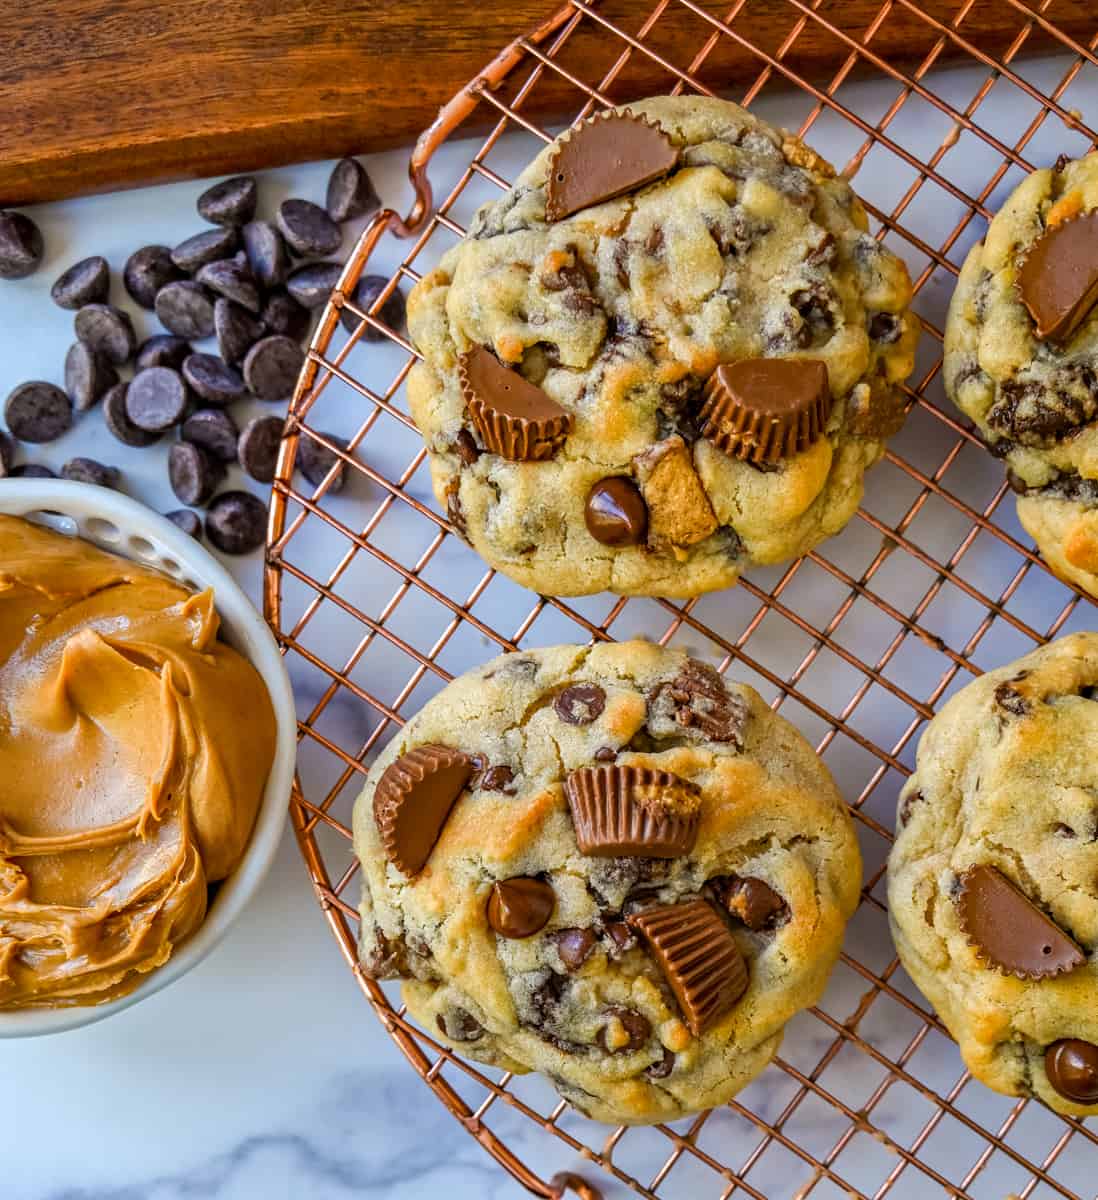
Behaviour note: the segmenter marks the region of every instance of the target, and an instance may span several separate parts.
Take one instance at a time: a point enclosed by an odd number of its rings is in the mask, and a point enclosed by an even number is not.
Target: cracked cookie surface
[[[1066,1038],[1098,1046],[1098,761],[1098,633],[1072,634],[976,680],[954,696],[930,723],[917,750],[917,769],[901,792],[897,836],[889,864],[889,915],[901,961],[958,1042],[966,1065],[977,1078],[1000,1093],[1036,1096],[1063,1114],[1098,1115],[1098,1092],[1092,1104],[1073,1103],[1050,1083],[1045,1053]],[[976,868],[995,870],[1083,951],[1085,962],[1060,974],[1028,979],[993,966],[972,927],[963,928],[966,884]],[[1022,922],[1003,920],[1007,935]]]
[[[745,685],[725,682],[714,669],[677,650],[633,642],[591,647],[564,646],[505,655],[452,682],[411,720],[376,760],[354,812],[354,835],[363,875],[361,962],[373,978],[404,978],[404,999],[416,1020],[462,1054],[517,1072],[541,1071],[574,1106],[598,1120],[633,1123],[667,1120],[723,1102],[750,1081],[776,1054],[786,1021],[821,995],[860,893],[861,861],[850,818],[827,770],[800,734]],[[670,858],[582,854],[563,784],[571,772],[612,765],[675,775],[699,818],[689,852]],[[697,1037],[651,950],[630,920],[639,913],[701,899],[714,906],[746,966],[747,990]],[[374,817],[374,791],[390,763],[424,745],[448,746],[475,758],[476,772],[459,796],[423,871],[409,879],[387,860]],[[493,898],[512,902],[510,919],[537,931],[519,938],[495,933],[487,907]],[[528,893],[540,904],[548,884],[552,913],[533,912]]]
[[[546,180],[554,145],[545,148],[503,197],[479,210],[465,238],[415,287],[409,302],[409,333],[423,357],[409,375],[411,412],[430,452],[433,487],[454,524],[485,560],[525,586],[560,596],[608,590],[623,594],[689,596],[727,586],[749,565],[782,561],[805,552],[846,525],[861,499],[864,477],[904,418],[900,385],[911,371],[919,326],[908,310],[912,287],[904,264],[870,235],[864,209],[845,180],[793,136],[765,124],[730,102],[700,97],[660,97],[627,106],[661,127],[679,151],[678,166],[662,180],[559,221],[546,222]],[[812,358],[827,363],[833,403],[822,437],[804,451],[761,466],[732,458],[699,434],[696,418],[705,380],[719,364],[754,357]],[[575,423],[551,459],[516,462],[487,450],[470,417],[459,381],[458,358],[480,345],[562,405]],[[639,480],[648,510],[648,537],[638,544],[606,545],[585,524],[585,502],[593,486],[617,475]],[[643,478],[653,450],[666,464],[650,483]]]
[[[1053,571],[1098,598],[1098,307],[1092,309],[1068,338],[1039,340],[1035,323],[1023,300],[1019,277],[1026,258],[1045,234],[1098,209],[1098,154],[1031,173],[1009,197],[991,223],[986,238],[968,253],[950,306],[945,339],[944,380],[948,397],[974,421],[992,453],[1005,461],[1020,520]]]

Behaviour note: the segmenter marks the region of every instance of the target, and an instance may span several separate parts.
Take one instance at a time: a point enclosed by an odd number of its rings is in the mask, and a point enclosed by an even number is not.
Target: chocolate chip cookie
[[[952,698],[929,725],[917,750],[917,768],[900,797],[897,836],[888,868],[891,926],[902,963],[959,1043],[966,1065],[976,1077],[998,1092],[1035,1096],[1063,1114],[1098,1115],[1098,766],[1098,633],[1079,633],[1065,637],[971,683]]]
[[[716,670],[681,651],[638,642],[591,647],[565,646],[505,655],[451,683],[411,720],[374,763],[354,814],[355,846],[363,871],[361,962],[376,979],[402,978],[408,1010],[428,1031],[465,1055],[517,1072],[540,1071],[582,1113],[608,1122],[656,1122],[722,1103],[751,1080],[776,1054],[786,1021],[821,995],[859,896],[862,863],[849,816],[826,768],[801,736],[748,686],[725,682]]]
[[[595,115],[544,149],[503,197],[479,209],[464,239],[415,287],[408,304],[409,333],[422,356],[408,378],[410,409],[430,452],[434,490],[455,526],[488,562],[525,586],[562,596],[598,592],[685,597],[730,585],[747,566],[794,558],[844,526],[860,502],[864,476],[904,417],[900,385],[911,371],[919,326],[908,310],[912,285],[903,263],[870,234],[864,209],[845,180],[806,145],[728,102],[701,97],[661,97]]]
[[[1035,171],[1018,186],[991,223],[986,238],[968,254],[951,304],[946,331],[944,377],[948,397],[974,421],[993,454],[1005,461],[1020,520],[1054,572],[1098,597],[1098,307],[1098,154],[1075,161],[1060,160],[1054,168]]]

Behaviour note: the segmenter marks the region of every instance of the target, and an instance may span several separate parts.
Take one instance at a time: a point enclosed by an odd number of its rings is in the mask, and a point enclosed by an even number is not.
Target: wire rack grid
[[[942,1027],[900,968],[888,938],[883,880],[897,792],[910,770],[918,731],[945,698],[981,671],[1092,620],[1091,600],[1049,575],[1017,524],[1001,469],[943,398],[940,379],[943,315],[959,264],[997,205],[1028,169],[1095,145],[1076,102],[1098,78],[1098,26],[1085,46],[1064,34],[1051,1],[992,0],[996,23],[1009,28],[996,53],[968,35],[990,8],[978,0],[933,4],[887,0],[854,30],[841,2],[660,0],[638,17],[638,5],[575,0],[505,50],[443,110],[410,159],[415,204],[406,218],[387,208],[366,229],[323,315],[292,405],[272,500],[265,596],[268,617],[292,665],[299,696],[299,770],[292,821],[321,906],[364,995],[409,1062],[456,1118],[527,1189],[543,1198],[631,1191],[649,1198],[963,1197],[1078,1198],[1093,1193],[1098,1136],[1082,1122],[1058,1117],[1034,1102],[997,1097],[970,1079]],[[551,134],[526,112],[541,87],[564,89],[570,120],[649,91],[722,93],[799,132],[854,175],[878,235],[910,263],[924,334],[905,428],[868,479],[865,502],[848,530],[799,561],[745,577],[735,590],[682,603],[601,596],[571,601],[532,595],[483,566],[432,499],[424,450],[408,415],[402,387],[417,352],[380,314],[392,289],[415,282],[458,237],[478,204],[509,185],[502,164],[524,162]],[[403,720],[459,672],[504,649],[641,635],[686,645],[755,686],[811,738],[842,786],[858,826],[868,873],[844,953],[822,1003],[792,1022],[776,1064],[724,1108],[654,1129],[608,1129],[581,1118],[537,1078],[496,1073],[456,1057],[405,1016],[395,990],[365,978],[357,962],[356,868],[350,848],[350,809],[372,757]],[[488,127],[474,154],[450,154],[454,184],[435,209],[426,172],[447,155],[454,134]],[[318,487],[297,485],[293,472],[300,438],[314,439],[338,459]],[[803,39],[828,40],[839,67],[817,80],[795,66]],[[386,284],[367,312],[351,296],[368,265]],[[767,44],[740,32],[753,7],[766,9]],[[890,29],[904,56],[876,50]],[[606,65],[592,77],[590,46],[601,49]]]

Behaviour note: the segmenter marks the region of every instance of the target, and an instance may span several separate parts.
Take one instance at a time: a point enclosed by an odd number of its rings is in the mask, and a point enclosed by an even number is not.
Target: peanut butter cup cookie
[[[689,596],[727,586],[749,565],[793,558],[844,527],[861,500],[863,475],[904,420],[900,385],[912,369],[918,324],[908,311],[912,288],[904,264],[869,234],[865,211],[845,180],[803,143],[728,102],[702,97],[661,97],[597,114],[545,148],[504,196],[479,210],[466,237],[413,290],[408,309],[410,335],[423,357],[408,377],[411,411],[430,451],[433,486],[454,524],[488,562],[525,586],[563,596],[610,590],[623,594]]]
[[[354,813],[355,846],[363,871],[361,962],[374,979],[403,978],[407,1008],[426,1028],[463,1054],[516,1072],[541,1071],[577,1109],[601,1121],[638,1123],[668,1120],[724,1101],[749,1082],[776,1054],[786,1021],[821,995],[860,892],[861,862],[851,821],[828,772],[804,739],[748,686],[726,683],[713,668],[677,650],[633,642],[591,647],[566,646],[507,655],[452,682],[403,729],[374,764]]]
[[[1098,308],[1098,154],[1075,161],[1060,160],[1054,168],[1035,171],[1020,184],[991,223],[986,237],[967,256],[950,308],[945,342],[945,384],[948,395],[976,424],[992,453],[1005,461],[1020,520],[1054,572],[1098,597]]]
[[[974,681],[953,697],[929,725],[917,750],[917,769],[901,793],[897,836],[890,860],[889,899],[892,928],[902,963],[959,1043],[966,1065],[985,1085],[1009,1095],[1035,1095],[1062,1114],[1098,1115],[1098,757],[1098,633],[1070,635]]]

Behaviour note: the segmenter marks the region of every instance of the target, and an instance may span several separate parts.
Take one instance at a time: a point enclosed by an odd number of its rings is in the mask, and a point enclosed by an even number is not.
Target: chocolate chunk
[[[1098,1046],[1080,1039],[1062,1039],[1049,1046],[1045,1054],[1045,1068],[1050,1084],[1059,1095],[1076,1104],[1085,1105],[1098,1104]]]
[[[201,194],[197,202],[197,211],[203,219],[217,225],[228,226],[242,225],[252,220],[256,210],[258,190],[255,178],[250,176],[241,176],[228,179],[214,185]]]
[[[224,467],[199,446],[189,442],[177,442],[171,448],[169,458],[169,479],[173,492],[182,503],[189,506],[202,506],[208,501],[224,476]]]
[[[194,352],[190,343],[184,339],[170,334],[152,336],[144,342],[138,350],[135,361],[136,370],[141,371],[154,366],[168,367],[177,370],[181,369],[184,361]]]
[[[573,426],[572,416],[543,391],[500,363],[491,353],[482,347],[476,347],[459,358],[459,378],[470,416],[487,450],[513,461],[540,461],[553,457]]]
[[[999,389],[999,397],[988,411],[986,421],[994,431],[1007,437],[998,440],[988,447],[996,457],[1005,457],[1014,448],[1008,439],[1028,446],[1044,446],[1065,436],[1093,419],[1098,412],[1098,381],[1093,370],[1083,362],[1064,362],[1054,366],[1048,378],[1016,378],[1003,381]]]
[[[979,865],[970,868],[961,875],[956,903],[959,921],[978,957],[1001,972],[1025,979],[1037,979],[1056,976],[1075,970],[1087,960],[1079,947],[1014,884],[992,866]]]
[[[94,256],[82,260],[70,267],[56,280],[51,289],[51,297],[56,304],[63,309],[75,311],[89,304],[106,302],[109,293],[110,279],[109,265],[104,257]]]
[[[773,462],[811,447],[820,437],[830,414],[832,402],[826,363],[819,360],[761,358],[720,365],[705,383],[704,400],[698,414],[700,432],[727,455],[755,462]]]
[[[356,159],[344,158],[338,162],[332,171],[328,182],[326,196],[326,212],[333,221],[340,223],[371,214],[380,207],[380,199],[366,170]]]
[[[616,958],[637,946],[637,937],[626,922],[621,920],[603,918],[603,932],[610,940],[612,944],[611,957]]]
[[[44,242],[40,229],[30,218],[21,213],[0,210],[0,279],[12,280],[27,277],[37,269],[41,262],[44,252]]]
[[[1011,680],[997,686],[994,693],[995,703],[1001,708],[1015,716],[1025,716],[1032,710],[1027,699],[1011,685]]]
[[[555,907],[556,897],[551,885],[541,880],[528,877],[517,877],[503,881],[498,881],[493,884],[487,905],[487,918],[489,926],[502,936],[514,939],[529,937],[541,930],[549,920]]]
[[[436,1025],[443,1036],[454,1042],[475,1042],[483,1036],[484,1030],[480,1023],[465,1010],[458,1006],[436,1015]]]
[[[237,452],[241,466],[250,477],[262,483],[270,483],[274,480],[284,424],[281,417],[269,416],[253,418],[240,434]]]
[[[458,431],[455,439],[450,448],[452,452],[457,454],[461,461],[463,466],[472,466],[478,461],[481,452],[472,435],[467,429],[463,428]]]
[[[141,248],[133,253],[126,262],[123,272],[123,280],[126,291],[140,307],[150,310],[154,308],[157,294],[168,284],[182,279],[184,272],[174,263],[170,248],[160,245],[150,245]]]
[[[589,956],[595,944],[595,935],[590,928],[567,928],[556,932],[553,936],[561,959],[566,968],[573,971],[579,969]]]
[[[608,1018],[618,1020],[626,1040],[618,1044],[611,1041],[616,1035],[616,1030],[611,1034],[612,1025],[611,1020],[599,1029],[596,1041],[605,1053],[615,1054],[631,1052],[643,1046],[650,1037],[652,1028],[650,1022],[645,1016],[634,1009],[619,1005],[609,1005],[605,1011]]]
[[[661,1059],[645,1069],[645,1074],[650,1080],[664,1079],[672,1073],[676,1059],[675,1053],[663,1046]]]
[[[1018,273],[1018,285],[1022,300],[1035,323],[1037,339],[1064,344],[1084,321],[1098,299],[1098,209],[1062,222],[1046,230],[1030,249]]]
[[[172,261],[177,268],[191,274],[197,272],[206,264],[231,257],[238,248],[239,238],[236,228],[221,228],[202,232],[187,239],[178,245],[170,252]]]
[[[297,303],[307,309],[315,309],[323,306],[328,300],[342,273],[343,267],[338,263],[319,262],[306,264],[294,270],[287,279],[286,287],[289,294]]]
[[[64,370],[65,388],[77,412],[85,411],[93,407],[112,386],[118,382],[118,374],[106,357],[82,341],[76,341],[70,348],[66,356]]]
[[[268,289],[284,284],[289,266],[289,256],[284,239],[277,229],[267,221],[252,221],[244,226],[242,233],[244,251],[254,278],[261,287]]]
[[[555,697],[553,707],[559,718],[567,724],[576,725],[588,725],[599,717],[605,708],[606,698],[604,689],[595,684],[577,684],[566,688]]]
[[[115,467],[102,464],[95,460],[84,457],[75,457],[67,462],[61,469],[61,477],[67,480],[109,488],[116,488],[120,479],[120,471]]]
[[[312,319],[310,312],[299,304],[285,291],[276,291],[269,295],[263,309],[261,316],[265,332],[289,337],[299,343],[305,339],[309,331]]]
[[[714,907],[706,900],[699,899],[678,904],[649,908],[629,917],[629,923],[644,935],[659,966],[677,999],[688,1027],[699,1037],[736,1004],[748,987],[747,966],[730,931]]]
[[[235,368],[229,366],[217,356],[203,353],[194,353],[187,358],[183,365],[182,374],[188,385],[200,399],[211,405],[224,407],[243,398],[246,393],[243,377]]]
[[[586,208],[638,189],[662,177],[676,166],[680,153],[659,126],[629,112],[605,111],[585,120],[558,145],[549,162],[546,190],[546,220],[556,222]]]
[[[743,745],[743,729],[750,712],[742,698],[728,690],[721,675],[712,666],[695,659],[688,659],[675,679],[656,688],[648,704],[647,723],[650,731],[656,738],[671,736],[684,730],[692,731],[696,740],[707,740],[730,744],[741,750]]]
[[[345,469],[338,455],[308,434],[304,432],[299,439],[296,466],[310,483],[315,487],[320,486],[333,467],[339,464],[338,469],[328,488],[328,494],[334,494],[341,491],[346,481]],[[331,433],[321,433],[324,437],[345,450],[348,443]]]
[[[401,332],[405,326],[406,316],[406,302],[402,290],[397,286],[374,315],[374,319],[395,332]],[[361,277],[352,294],[353,303],[364,313],[368,313],[390,282],[387,276],[372,274]],[[359,316],[345,306],[341,314],[341,323],[348,332],[354,332],[361,325],[365,325],[360,336],[360,341],[376,343],[388,340],[383,330],[361,320]]]
[[[240,264],[234,259],[222,259],[204,265],[195,276],[196,281],[218,295],[236,303],[253,313],[258,314],[262,307],[258,288],[250,269],[246,264]]]
[[[440,745],[424,745],[407,752],[391,763],[382,775],[374,791],[373,812],[379,835],[387,857],[401,873],[408,877],[416,876],[426,863],[454,804],[464,789],[473,771],[472,760],[462,752]]]
[[[632,480],[623,476],[611,476],[595,483],[588,494],[585,506],[585,524],[591,536],[601,543],[612,546],[638,545],[645,540],[648,523],[648,510],[640,491]]]
[[[155,309],[158,319],[172,333],[189,340],[199,340],[214,334],[213,302],[204,288],[193,280],[183,280],[167,284],[158,292],[155,302]]]
[[[264,543],[267,525],[267,511],[265,505],[256,497],[250,493],[242,491],[228,491],[216,497],[209,506],[205,524],[206,536],[213,545],[224,553],[232,555],[241,555],[253,551]]]
[[[903,328],[902,318],[896,314],[885,312],[878,312],[871,318],[868,331],[871,339],[882,344],[892,344],[898,341],[901,335]]]
[[[245,358],[243,366],[243,376],[249,390],[259,399],[272,402],[287,401],[292,395],[306,358],[300,346],[290,338],[280,335],[273,335],[264,338],[254,345]]]
[[[206,408],[197,410],[185,419],[181,428],[181,437],[183,441],[199,446],[219,462],[230,463],[236,461],[239,432],[231,416],[221,408]]]
[[[700,789],[694,784],[671,773],[638,766],[605,765],[574,770],[566,778],[564,788],[572,815],[578,846],[584,854],[596,856],[627,855],[648,858],[669,858],[690,853],[696,838],[700,815]]]
[[[135,426],[147,432],[160,433],[183,421],[188,401],[188,391],[180,374],[168,367],[152,367],[138,373],[130,383],[125,399],[125,414]]]
[[[224,362],[236,367],[241,363],[252,346],[263,336],[265,329],[262,319],[254,316],[241,306],[226,298],[220,296],[214,303],[214,324],[219,353]]]
[[[188,509],[178,509],[165,514],[166,518],[187,534],[197,540],[201,539],[202,524],[201,519],[197,514]]]
[[[278,227],[292,251],[301,256],[324,257],[337,252],[342,242],[342,232],[338,224],[320,207],[308,201],[294,198],[284,201],[279,207],[276,218]]]
[[[504,764],[491,766],[484,774],[479,785],[481,790],[500,792],[507,795],[516,795],[515,790],[512,786],[514,776],[512,768]]]
[[[10,477],[50,479],[56,478],[55,473],[49,468],[39,464],[29,463],[23,463],[11,468],[9,473]]]
[[[78,339],[102,355],[111,363],[122,366],[135,354],[137,343],[136,336],[132,322],[128,314],[107,304],[87,304],[78,311],[74,320],[74,330]]]
[[[729,913],[753,931],[771,930],[788,921],[790,914],[788,906],[783,898],[766,882],[758,878],[733,875],[712,878],[709,882],[718,900]]]
[[[106,428],[116,439],[126,445],[136,448],[145,448],[154,444],[160,440],[160,434],[143,430],[134,425],[126,413],[126,399],[129,385],[125,382],[119,382],[109,389],[103,398],[103,415]]]

